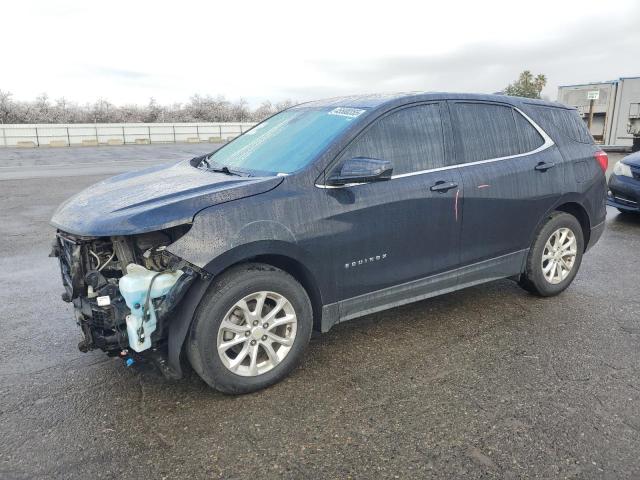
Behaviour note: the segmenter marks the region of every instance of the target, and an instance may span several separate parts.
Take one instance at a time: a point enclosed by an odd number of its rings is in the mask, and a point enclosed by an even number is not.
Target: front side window
[[[208,159],[210,164],[262,174],[292,173],[305,167],[312,161],[342,132],[359,116],[367,111],[363,109],[339,107],[335,108],[310,108],[299,107],[282,112],[266,120],[214,153]]]
[[[406,108],[393,112],[379,119],[347,148],[341,157],[342,161],[356,157],[364,157],[390,161],[393,166],[394,175],[442,167],[445,163],[443,129],[439,104],[426,104]]]
[[[455,130],[458,155],[458,163],[465,163],[510,156],[522,153],[515,121],[511,107],[499,105],[482,103],[470,103],[456,102],[452,104],[451,112]]]

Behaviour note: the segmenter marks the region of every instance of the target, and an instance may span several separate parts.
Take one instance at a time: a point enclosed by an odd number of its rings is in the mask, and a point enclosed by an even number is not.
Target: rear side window
[[[542,126],[549,134],[553,130],[557,130],[563,135],[577,142],[582,143],[592,144],[593,140],[587,129],[585,122],[581,119],[576,110],[534,105],[530,105],[531,113],[534,120]]]
[[[392,162],[394,175],[442,167],[445,163],[443,129],[439,104],[427,104],[405,108],[391,113],[378,120],[346,149],[342,156],[342,160],[357,157],[375,158]]]
[[[521,145],[521,149],[523,153],[535,150],[544,144],[544,139],[529,121],[518,112],[514,110],[513,113],[515,117],[516,123]]]
[[[458,158],[458,163],[465,163],[503,157],[514,155],[522,153],[518,133],[514,116],[510,107],[500,105],[480,103],[470,103],[454,102],[451,109],[456,135]]]

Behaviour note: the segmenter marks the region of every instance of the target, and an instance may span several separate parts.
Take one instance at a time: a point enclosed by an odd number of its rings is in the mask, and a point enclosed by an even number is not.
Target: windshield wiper
[[[244,171],[235,169],[231,169],[225,165],[219,165],[210,161],[212,154],[203,156],[199,158],[198,168],[205,169],[212,172],[221,173],[232,176],[249,177],[252,175],[248,172]]]
[[[249,174],[242,172],[235,171],[230,170],[227,166],[223,166],[219,167],[215,166],[216,167],[211,167],[207,170],[219,173],[223,173],[227,175],[234,176],[238,176],[242,177],[246,176],[250,176]]]

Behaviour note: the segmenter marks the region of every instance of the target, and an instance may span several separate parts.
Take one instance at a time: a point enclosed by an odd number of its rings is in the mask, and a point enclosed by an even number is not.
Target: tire
[[[250,263],[232,267],[212,283],[196,311],[187,343],[187,355],[193,368],[208,385],[221,392],[228,394],[241,394],[260,390],[280,381],[291,372],[300,361],[311,336],[313,323],[311,302],[304,288],[289,274],[273,266],[256,263]],[[269,312],[276,310],[276,306],[280,306],[275,318],[269,318]],[[274,338],[281,339],[282,343],[275,342]],[[257,308],[261,301],[264,308]],[[226,345],[234,345],[225,349]]]
[[[522,275],[519,283],[525,290],[542,297],[554,296],[565,290],[572,282],[580,266],[584,250],[584,238],[581,225],[575,217],[563,212],[552,212],[537,233],[530,248],[525,265],[525,271]],[[563,242],[563,247],[556,258],[553,249],[555,247],[554,242],[561,241],[563,232],[569,230]],[[571,263],[571,256],[568,252],[574,251],[569,245],[572,233],[576,249]],[[552,257],[543,262],[543,252]],[[552,266],[553,261],[558,265],[558,270]],[[571,265],[567,270],[567,264]],[[552,241],[552,236],[556,237]]]

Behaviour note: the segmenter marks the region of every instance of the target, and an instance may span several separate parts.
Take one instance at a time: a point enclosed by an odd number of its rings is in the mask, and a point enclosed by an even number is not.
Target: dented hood
[[[80,192],[60,205],[50,221],[52,225],[68,233],[85,236],[106,236],[135,234],[158,230],[192,222],[196,213],[206,207],[266,192],[274,188],[282,182],[282,177],[238,177],[202,170],[191,166],[189,160],[175,164],[162,165],[140,171],[122,174],[102,181]]]

